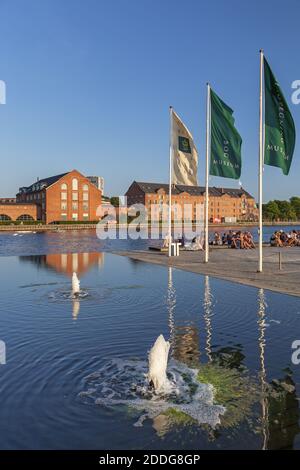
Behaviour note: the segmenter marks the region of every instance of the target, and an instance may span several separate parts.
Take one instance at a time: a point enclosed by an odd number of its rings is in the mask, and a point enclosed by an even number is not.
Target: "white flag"
[[[172,133],[173,155],[173,169],[172,184],[197,186],[197,175],[198,157],[197,150],[194,143],[193,136],[175,112],[172,109]]]

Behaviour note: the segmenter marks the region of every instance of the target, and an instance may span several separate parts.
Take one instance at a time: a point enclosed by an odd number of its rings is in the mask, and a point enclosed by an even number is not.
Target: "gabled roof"
[[[229,188],[209,187],[209,193],[211,196],[220,197],[225,194],[237,198],[243,195],[250,198],[254,198],[250,194],[242,188]],[[205,186],[173,185],[172,188],[172,194],[180,194],[185,192],[193,196],[203,195],[205,192]],[[158,189],[163,189],[167,194],[169,191],[169,185],[164,183],[159,183],[137,182],[133,182],[146,194],[150,194],[157,193]]]
[[[37,180],[29,186],[25,188],[26,192],[31,192],[38,191],[43,188],[47,187],[53,184],[63,177],[64,176],[68,174],[70,172],[66,172],[66,173],[61,174]]]

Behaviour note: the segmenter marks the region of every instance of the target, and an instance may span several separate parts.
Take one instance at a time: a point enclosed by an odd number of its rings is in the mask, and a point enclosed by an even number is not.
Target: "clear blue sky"
[[[263,48],[289,103],[298,131],[298,141],[290,176],[284,177],[279,169],[265,167],[265,200],[299,195],[300,147],[300,107],[291,103],[291,82],[300,78],[299,35],[300,4],[298,0],[248,0],[184,0],[0,0],[0,78],[7,84],[7,105],[0,105],[0,149],[1,155],[0,196],[14,195],[19,186],[30,184],[36,179],[76,168],[84,173],[105,176],[107,195],[123,194],[133,180],[168,182],[169,108],[171,103],[195,136],[199,154],[199,183],[204,183],[205,122],[205,83],[210,81],[214,89],[235,111],[236,125],[243,138],[243,167],[241,179],[243,186],[257,196],[258,110],[259,48]],[[210,184],[237,187],[237,181],[212,178]]]

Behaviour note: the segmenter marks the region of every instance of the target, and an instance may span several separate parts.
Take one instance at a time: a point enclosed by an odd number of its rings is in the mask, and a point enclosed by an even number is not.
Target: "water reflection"
[[[174,338],[175,324],[174,313],[176,305],[176,292],[175,288],[173,284],[173,278],[172,267],[168,267],[168,280],[167,297],[166,301],[167,305],[168,316],[169,334],[169,339],[171,347],[170,350],[170,357],[173,357]]]
[[[212,351],[211,347],[212,329],[211,319],[213,314],[212,305],[212,293],[211,295],[209,276],[205,276],[204,283],[205,286],[204,295],[203,305],[204,309],[204,317],[206,333],[206,346],[205,348],[208,360],[210,363],[212,360]]]
[[[262,415],[261,414],[263,440],[262,445],[262,450],[290,449],[294,449],[294,440],[299,431],[299,405],[296,393],[295,383],[292,378],[292,370],[286,370],[284,379],[273,379],[269,384],[267,380],[267,373],[265,357],[266,343],[266,329],[267,325],[266,321],[267,305],[264,290],[259,288],[258,295],[258,317],[259,335],[258,342],[259,346],[260,364],[261,401]]]
[[[30,256],[20,256],[19,258],[21,262],[30,262],[38,267],[53,270],[59,273],[62,273],[69,277],[75,272],[80,275],[85,273],[91,269],[96,265],[100,269],[102,269],[104,264],[104,253],[93,252],[95,253],[82,252],[84,253],[71,253],[53,254]]]

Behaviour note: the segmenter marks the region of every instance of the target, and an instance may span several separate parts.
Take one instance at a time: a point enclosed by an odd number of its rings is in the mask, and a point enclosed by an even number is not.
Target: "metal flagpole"
[[[264,57],[263,50],[260,50],[260,85],[259,108],[259,176],[258,180],[259,198],[259,255],[258,272],[263,272],[263,232],[262,211],[263,189],[263,127],[263,61]]]
[[[171,248],[172,236],[171,232],[172,228],[171,229],[172,220],[171,222],[172,214],[172,179],[173,157],[173,109],[171,105],[170,108],[170,145],[169,156],[170,160],[169,161],[169,202],[168,223],[168,238],[169,236],[168,245],[168,252],[169,258],[171,255]]]
[[[206,111],[207,115],[206,132],[206,176],[205,189],[206,187],[205,194],[205,263],[207,263],[209,258],[209,244],[208,235],[209,201],[209,172],[210,150],[210,135],[211,119],[210,106],[210,86],[207,82],[207,107]]]

